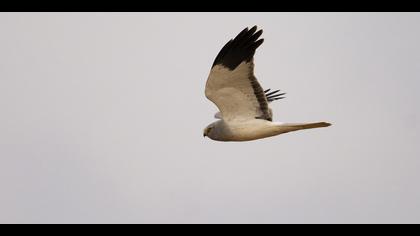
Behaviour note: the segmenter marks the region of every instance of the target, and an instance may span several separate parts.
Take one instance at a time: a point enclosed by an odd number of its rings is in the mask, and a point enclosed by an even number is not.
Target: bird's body
[[[297,130],[324,127],[331,125],[325,122],[309,123],[295,123],[297,124],[272,122],[272,112],[268,105],[272,101],[283,98],[284,93],[277,95],[278,90],[268,93],[269,89],[264,91],[253,74],[254,65],[253,58],[256,49],[263,43],[263,39],[258,39],[262,33],[262,29],[256,32],[256,25],[249,30],[245,29],[223,47],[217,56],[214,62],[206,84],[205,95],[210,100],[221,110],[214,116],[220,120],[213,123],[206,127],[203,134],[214,140],[221,141],[249,141],[273,136]]]
[[[273,136],[279,134],[278,128],[275,123],[260,119],[248,119],[250,120],[238,121],[228,121],[220,120],[214,123],[214,129],[211,138],[218,141],[247,141]]]
[[[218,141],[248,141],[270,137],[289,132],[294,131],[306,129],[325,127],[329,126],[330,124],[325,122],[309,123],[289,123],[273,122],[260,119],[249,119],[251,120],[237,121],[231,121],[227,122],[223,120],[217,121],[211,124],[213,127],[211,138]]]

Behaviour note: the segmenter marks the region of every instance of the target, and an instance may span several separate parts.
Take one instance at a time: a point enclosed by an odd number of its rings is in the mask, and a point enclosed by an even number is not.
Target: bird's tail
[[[300,130],[307,129],[317,128],[326,127],[330,126],[332,124],[325,122],[318,122],[314,123],[283,123],[278,125],[279,131],[283,133]]]

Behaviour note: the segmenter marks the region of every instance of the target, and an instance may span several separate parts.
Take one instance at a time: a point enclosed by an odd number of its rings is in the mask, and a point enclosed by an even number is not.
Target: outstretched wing
[[[221,50],[216,57],[206,83],[205,93],[206,97],[214,103],[219,109],[224,120],[230,120],[263,119],[272,121],[272,117],[271,112],[268,106],[268,100],[263,90],[254,75],[254,66],[253,59],[256,49],[263,43],[263,39],[259,39],[262,33],[262,30],[257,31],[257,27],[255,26],[250,29],[247,28],[242,31],[233,39],[228,42]]]
[[[264,90],[265,95],[268,102],[269,103],[273,102],[273,101],[285,98],[286,97],[281,97],[287,93],[277,93],[281,91],[279,90],[277,90],[270,92],[271,89],[266,89],[268,90]],[[222,119],[222,117],[220,112],[217,112],[214,116],[214,118],[218,119]]]

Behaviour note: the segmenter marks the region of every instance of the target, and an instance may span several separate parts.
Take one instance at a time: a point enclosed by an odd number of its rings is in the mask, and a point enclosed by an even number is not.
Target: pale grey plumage
[[[325,122],[309,123],[296,123],[292,124],[272,122],[273,115],[268,102],[283,98],[281,94],[276,94],[279,90],[268,93],[269,89],[264,91],[254,75],[254,65],[253,58],[255,51],[262,43],[264,39],[259,39],[263,30],[256,31],[256,26],[250,29],[246,28],[233,39],[228,42],[221,50],[217,56],[213,65],[206,83],[205,92],[206,97],[214,103],[218,108],[220,112],[216,113],[215,118],[221,119],[206,127],[203,134],[214,140],[223,141],[246,141],[259,139],[293,131],[304,129],[316,128],[329,126],[330,124]]]

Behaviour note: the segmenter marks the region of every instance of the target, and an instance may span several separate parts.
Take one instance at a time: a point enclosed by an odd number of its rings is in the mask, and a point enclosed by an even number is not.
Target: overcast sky
[[[420,109],[420,13],[0,13],[0,223],[420,223]],[[250,142],[236,143],[216,142],[202,136],[203,128],[212,122],[216,107],[204,97],[204,86],[215,56],[224,44],[244,28],[253,24],[262,28],[265,41],[255,55],[255,73],[263,88],[280,89],[288,94],[285,99],[271,103],[275,121],[291,122],[327,121],[334,125],[327,128],[301,131]]]

